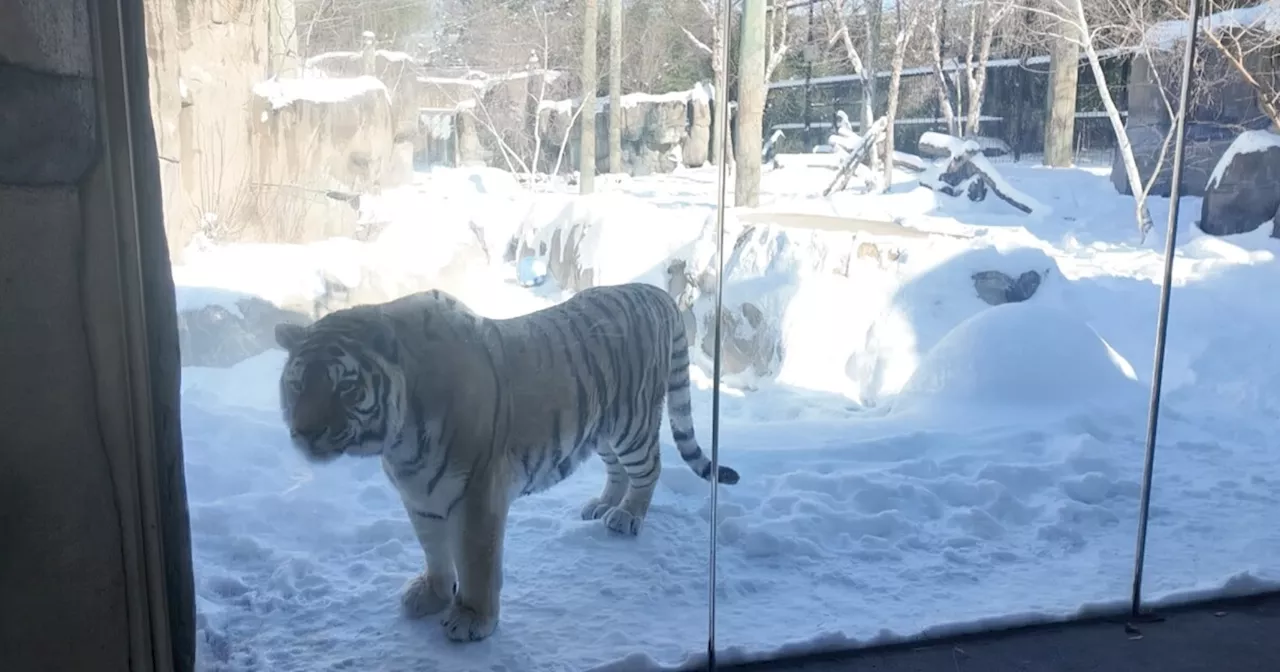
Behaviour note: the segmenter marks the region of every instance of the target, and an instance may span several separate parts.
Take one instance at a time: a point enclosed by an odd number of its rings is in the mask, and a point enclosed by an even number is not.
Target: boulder
[[[982,154],[987,157],[1000,157],[1012,154],[1012,150],[1006,141],[1000,138],[987,136],[975,135],[969,135],[964,138],[970,140],[978,145]]]
[[[961,138],[940,133],[935,133],[936,136],[945,136],[949,138],[955,138],[965,145],[972,143],[974,151],[989,157],[997,157],[1011,154],[1012,150],[1004,140],[995,137],[967,135]],[[933,159],[950,158],[952,154],[950,143],[939,143],[937,137],[931,137],[928,141],[922,136],[919,143],[918,150],[920,156]]]
[[[1181,194],[1187,196],[1203,196],[1210,176],[1216,164],[1224,154],[1234,138],[1234,131],[1219,124],[1194,123],[1187,125]],[[1130,123],[1125,126],[1132,146],[1139,174],[1144,181],[1150,179],[1155,169],[1162,145],[1169,130],[1167,125],[1138,125]],[[1169,197],[1172,180],[1172,143],[1169,148],[1149,192],[1150,196]],[[1110,180],[1120,194],[1133,195],[1119,151],[1114,151]]]
[[[975,290],[979,298],[992,306],[1025,301],[1033,296],[1041,283],[1041,275],[1035,271],[1025,271],[1016,279],[1000,271],[989,270],[979,272],[972,275]]]
[[[1275,220],[1280,204],[1280,136],[1267,131],[1246,131],[1239,136],[1223,156],[1210,179],[1202,201],[1201,217],[1197,225],[1203,232],[1212,235],[1231,235],[1253,231],[1266,222]],[[1273,225],[1272,236],[1277,234]]]
[[[932,131],[923,134],[918,142],[921,155],[944,156],[934,165],[920,174],[919,185],[955,197],[964,192],[970,200],[976,202],[983,201],[988,193],[994,193],[997,197],[1026,214],[1045,211],[1044,206],[1028,195],[1019,191],[1006,181],[988,160],[978,142]]]
[[[218,304],[204,306],[194,310],[178,313],[178,325],[181,366],[228,367],[275,347],[274,326],[282,322],[308,324],[311,320],[302,312],[282,309],[263,299],[256,297],[245,297],[235,303],[234,308]]]
[[[659,95],[629,94],[623,97],[621,140],[624,171],[633,176],[668,173],[686,161],[685,152],[693,152],[694,159],[698,159],[698,149],[690,140],[690,91]],[[563,171],[579,170],[578,148],[581,118],[574,119],[576,104],[569,101],[544,103],[538,113],[538,131],[541,136],[546,169],[552,168],[563,144],[565,160],[559,168]],[[608,170],[608,102],[601,99],[595,119],[596,129],[595,157],[598,175]],[[704,145],[710,142],[710,111],[703,101],[707,116],[707,130]],[[704,146],[700,155],[704,163],[707,151]]]
[[[752,303],[744,302],[734,306],[725,305],[721,317],[721,371],[726,375],[734,375],[749,371],[760,376],[775,375],[782,358],[782,335],[776,323],[766,319],[764,312]],[[715,355],[713,332],[714,313],[708,311],[704,316],[703,333],[708,335],[701,343],[702,352],[709,358]]]
[[[547,267],[547,273],[557,281],[559,287],[564,290],[575,292],[592,286],[594,281],[594,270],[582,267],[580,246],[584,236],[581,229],[587,225],[575,222],[569,229],[558,228],[551,234]]]
[[[301,242],[355,234],[356,214],[351,195],[380,192],[383,187],[395,186],[408,172],[398,163],[407,160],[395,142],[395,120],[386,86],[376,78],[364,76],[353,78],[301,79],[273,79],[261,83],[253,89],[257,97],[251,120],[251,144],[258,161],[254,163],[253,185],[230,185],[230,189],[244,189],[235,213],[247,220],[240,239],[274,242]]]

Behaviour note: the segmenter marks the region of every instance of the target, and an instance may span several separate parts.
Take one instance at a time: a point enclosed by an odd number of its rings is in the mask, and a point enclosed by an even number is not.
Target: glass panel
[[[1271,302],[1257,293],[1277,280],[1274,191],[1269,165],[1280,158],[1280,137],[1273,132],[1277,117],[1269,101],[1277,100],[1272,54],[1277,43],[1258,11],[1229,11],[1226,2],[1203,2],[1202,28],[1212,30],[1213,39],[1201,38],[1187,124],[1187,165],[1183,191],[1198,198],[1183,199],[1170,309],[1162,411],[1154,474],[1144,592],[1145,601],[1152,606],[1272,590],[1280,576],[1280,533],[1274,522],[1280,509],[1280,480],[1276,433],[1280,393],[1280,360],[1267,334],[1277,312]],[[1180,59],[1185,46],[1179,40],[1175,52]]]
[[[687,267],[697,324],[722,324],[722,462],[741,472],[741,482],[719,489],[717,648],[735,657],[764,658],[802,651],[1068,618],[1105,606],[1118,609],[1129,596],[1161,255],[1159,234],[1141,239],[1123,160],[1111,165],[1118,127],[1148,168],[1154,154],[1148,126],[1124,125],[1132,104],[1132,36],[1156,17],[1144,17],[1135,31],[1093,31],[1120,20],[1110,7],[1092,4],[1081,22],[1071,2],[1049,3],[1057,18],[1000,3],[864,3],[840,0],[791,5],[744,0],[736,64],[740,96],[746,93],[750,45],[765,43],[774,55],[783,24],[789,49],[770,72],[766,124],[788,134],[761,176],[759,206],[734,209],[725,234],[724,315],[712,317],[707,265]],[[764,29],[751,35],[749,16],[763,4],[774,8]],[[1146,201],[1156,222],[1168,213],[1167,198],[1157,193]],[[737,190],[755,155],[738,153]],[[818,59],[801,60],[807,44],[818,45]]]
[[[573,670],[649,660],[674,665],[706,649],[709,543],[707,463],[690,437],[710,435],[709,353],[688,310],[685,266],[716,251],[703,247],[708,216],[715,212],[717,169],[710,161],[713,89],[713,4],[475,0],[446,2],[273,0],[255,3],[147,3],[155,105],[182,336],[183,412],[199,610],[200,669]]]

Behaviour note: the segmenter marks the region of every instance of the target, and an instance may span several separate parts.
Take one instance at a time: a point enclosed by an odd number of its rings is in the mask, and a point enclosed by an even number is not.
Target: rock
[[[690,101],[688,109],[688,135],[684,141],[682,149],[683,162],[686,167],[696,168],[706,164],[709,159],[711,136],[711,113],[710,102],[706,97],[694,95]]]
[[[1199,55],[1198,72],[1202,72],[1201,81],[1213,81],[1211,96],[1199,96],[1192,103],[1186,128],[1184,168],[1181,193],[1190,196],[1203,196],[1209,177],[1240,128],[1257,128],[1270,122],[1260,109],[1255,89],[1244,80],[1237,69],[1216,50],[1208,49]],[[1128,114],[1125,125],[1140,175],[1144,182],[1151,178],[1166,136],[1172,127],[1165,101],[1177,99],[1182,53],[1180,48],[1169,52],[1147,52],[1156,58],[1155,68],[1148,58],[1137,55],[1131,59],[1127,85],[1128,99]],[[1168,197],[1171,185],[1172,149],[1171,143],[1150,191],[1151,196]],[[1129,196],[1133,193],[1118,152],[1113,152],[1111,180],[1118,192]],[[1247,70],[1251,72],[1271,72],[1266,50],[1254,50],[1245,56]]]
[[[357,214],[348,203],[326,197],[327,192],[347,194],[378,193],[382,188],[394,186],[407,174],[404,155],[395,148],[395,119],[386,87],[374,77],[344,79],[330,78],[320,96],[308,80],[272,79],[255,87],[256,103],[251,119],[251,145],[256,158],[252,174],[258,189],[233,185],[228,196],[242,199],[235,212],[244,216],[251,225],[237,235],[238,239],[271,242],[301,242],[355,234]]]
[[[633,176],[667,173],[672,171],[682,162],[688,163],[688,151],[697,159],[698,149],[690,143],[690,103],[688,91],[658,96],[631,94],[624,98],[621,134],[624,171]],[[579,168],[578,146],[581,120],[571,123],[575,107],[571,105],[551,104],[543,107],[538,113],[538,127],[545,156],[555,157],[566,142],[562,171],[573,171]],[[608,170],[608,106],[606,102],[595,118],[597,139],[595,155],[598,175]],[[706,148],[701,151],[705,162]],[[555,165],[552,158],[548,167]],[[710,138],[708,129],[706,141]]]
[[[1007,155],[1012,153],[1010,146],[1001,138],[977,135],[968,135],[963,139],[974,142],[979,147],[982,154],[987,157],[998,157]]]
[[[1041,284],[1041,275],[1035,271],[1027,271],[1021,274],[1016,280],[1010,276],[1000,271],[989,270],[976,273],[971,276],[978,296],[983,301],[993,306],[1024,301],[1032,297]]]
[[[782,357],[781,334],[776,327],[767,323],[764,313],[752,303],[746,302],[733,307],[725,305],[721,318],[721,372],[726,375],[733,375],[749,371],[758,376],[769,376],[775,374]],[[714,328],[714,314],[709,312],[704,315],[704,330],[708,337],[702,338],[702,352],[709,357],[715,357],[715,339],[711,336]]]
[[[1235,131],[1216,124],[1188,124],[1181,194],[1187,196],[1204,196],[1210,174],[1233,140]],[[1151,179],[1165,136],[1169,131],[1167,125],[1146,125],[1126,124],[1126,130],[1133,148],[1139,174],[1144,181]],[[1169,197],[1172,180],[1172,144],[1151,187],[1150,196]],[[1114,152],[1110,178],[1113,185],[1120,194],[1133,195],[1119,152]]]
[[[178,325],[181,366],[228,367],[275,347],[274,328],[280,321],[306,325],[311,319],[299,312],[282,309],[263,299],[255,297],[246,297],[236,302],[238,312],[221,305],[208,305],[196,310],[178,314]]]
[[[1209,235],[1231,235],[1253,231],[1266,222],[1275,220],[1280,204],[1280,191],[1276,190],[1280,182],[1280,136],[1266,131],[1246,131],[1235,140],[1223,159],[1226,163],[1215,170],[1216,180],[1210,179],[1202,202],[1201,217],[1196,226]],[[1272,236],[1277,235],[1274,226]]]
[[[567,291],[576,292],[592,286],[594,279],[594,270],[581,267],[579,245],[583,236],[580,230],[584,225],[578,222],[568,229],[557,229],[552,233],[549,247],[548,274],[556,280],[560,288]]]
[[[919,150],[922,155],[942,155],[947,157],[921,174],[919,181],[920,185],[954,197],[965,192],[970,200],[976,202],[984,200],[989,191],[1013,207],[1028,214],[1045,209],[1035,199],[1013,188],[998,172],[982,152],[978,143],[971,139],[962,139],[942,133],[929,131],[923,134],[919,141]]]

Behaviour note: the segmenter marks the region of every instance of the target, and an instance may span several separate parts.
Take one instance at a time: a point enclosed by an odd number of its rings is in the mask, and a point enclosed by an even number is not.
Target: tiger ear
[[[306,334],[306,328],[300,325],[289,323],[278,323],[274,329],[274,336],[277,344],[282,348],[288,352],[293,352],[302,342]]]

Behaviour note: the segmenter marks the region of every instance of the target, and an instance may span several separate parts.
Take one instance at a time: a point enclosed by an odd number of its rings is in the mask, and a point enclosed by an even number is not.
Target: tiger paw
[[[401,601],[404,612],[409,618],[416,619],[441,612],[451,604],[456,590],[456,583],[451,580],[447,582],[440,580],[434,580],[426,575],[419,575],[410,581],[403,591]]]
[[[603,516],[603,521],[607,528],[614,532],[624,535],[633,536],[637,536],[644,518],[638,517],[631,513],[620,507],[610,507]]]
[[[450,611],[441,621],[445,636],[450,640],[457,642],[471,642],[480,641],[490,636],[496,628],[498,623],[498,617],[496,613],[490,614],[482,613],[482,611],[455,601]]]
[[[581,516],[583,520],[596,520],[605,516],[616,504],[608,502],[598,497],[593,497],[585,503],[581,510]]]

